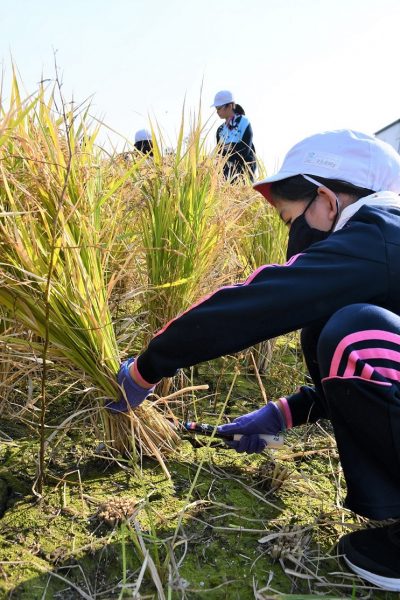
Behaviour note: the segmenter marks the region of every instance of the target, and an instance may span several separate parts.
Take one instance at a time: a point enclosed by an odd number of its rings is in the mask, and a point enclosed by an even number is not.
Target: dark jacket
[[[178,368],[186,367],[227,354],[235,353],[262,341],[306,327],[318,329],[318,324],[324,322],[340,308],[356,303],[370,303],[387,309],[400,316],[400,208],[392,208],[363,205],[341,229],[331,234],[326,240],[313,244],[307,251],[292,258],[284,265],[267,265],[258,268],[244,283],[226,286],[207,296],[168,324],[155,336],[137,362],[138,370],[146,381],[155,382],[165,376],[173,376]],[[314,388],[305,388],[289,400],[295,425],[305,421],[313,403]],[[314,421],[320,416],[314,415]]]
[[[224,123],[217,129],[216,138],[223,155],[229,155],[225,174],[227,175],[229,171],[234,174],[240,174],[249,169],[250,174],[255,173],[256,165],[256,159],[255,150],[253,142],[253,133],[251,125],[248,119],[245,115],[236,115],[228,123]]]

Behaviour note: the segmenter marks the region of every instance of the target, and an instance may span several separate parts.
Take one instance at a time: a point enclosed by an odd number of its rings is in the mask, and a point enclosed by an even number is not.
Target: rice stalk
[[[235,241],[235,249],[245,277],[264,264],[282,264],[285,260],[284,249],[286,245],[287,230],[275,212],[258,192],[254,192],[253,199],[245,212],[241,221],[242,233]],[[272,357],[274,340],[268,340],[256,345],[252,350],[255,356],[256,371],[265,375]]]
[[[227,219],[221,219],[221,198],[218,185],[219,165],[215,155],[207,153],[205,142],[206,134],[203,129],[199,117],[194,117],[188,135],[184,138],[185,118],[183,113],[175,153],[164,157],[162,148],[155,138],[154,176],[144,181],[140,189],[144,201],[140,222],[141,244],[144,250],[146,286],[147,290],[143,306],[147,312],[149,321],[149,334],[153,334],[166,322],[187,308],[204,291],[205,283],[213,271],[216,277],[214,269],[224,236],[223,232]]]
[[[40,378],[43,367],[43,359],[41,355],[43,344],[35,342],[31,333],[24,330],[21,325],[13,322],[7,324],[7,328],[0,327],[3,331],[0,336],[0,414],[3,418],[21,421],[26,420],[26,413],[31,414],[32,420],[36,421],[37,404],[39,399],[36,393],[36,384]],[[47,364],[53,369],[54,363],[50,359]],[[52,386],[57,381],[52,377]]]
[[[61,369],[73,368],[80,372],[84,385],[92,387],[92,396],[104,401],[118,398],[120,392],[115,380],[120,358],[109,302],[116,283],[124,274],[110,272],[110,251],[113,247],[113,236],[118,234],[121,204],[118,192],[135,167],[118,177],[112,177],[107,171],[102,157],[95,147],[96,131],[91,131],[86,122],[87,113],[77,114],[72,108],[59,115],[54,93],[46,100],[44,88],[40,89],[33,107],[20,99],[17,84],[14,80],[10,109],[0,125],[0,298],[0,304],[15,321],[39,337],[41,345],[48,338],[49,344],[45,357],[58,362]],[[155,456],[162,462],[165,449],[176,444],[177,438],[159,413],[150,405],[128,415],[114,416],[102,410],[102,419],[106,437],[119,449],[137,441],[141,443],[141,452]],[[103,211],[108,202],[113,205],[113,212],[108,210],[106,222]],[[10,114],[14,115],[10,131]]]

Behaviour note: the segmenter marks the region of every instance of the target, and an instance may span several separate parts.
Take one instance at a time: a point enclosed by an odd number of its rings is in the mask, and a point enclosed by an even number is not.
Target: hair
[[[319,186],[307,180],[301,174],[284,179],[280,181],[272,182],[270,188],[271,194],[274,200],[282,199],[291,201],[302,200],[310,200],[314,197]],[[345,193],[351,195],[357,200],[363,197],[374,193],[374,190],[359,187],[344,181],[332,179],[328,179],[314,176],[320,183],[336,193]],[[309,177],[314,177],[311,173]]]
[[[235,104],[234,107],[234,113],[238,115],[245,115],[245,112],[242,106],[238,104]]]
[[[232,107],[235,113],[235,106],[238,106],[233,102],[228,102],[230,103],[226,103],[220,106],[219,108],[226,108],[230,106],[232,106]]]
[[[225,108],[231,105],[232,105],[234,113],[237,115],[245,115],[245,111],[241,105],[233,102],[232,102],[222,105],[222,107]]]
[[[142,140],[135,143],[134,146],[138,151],[144,154],[148,154],[153,155],[153,145],[151,140]]]

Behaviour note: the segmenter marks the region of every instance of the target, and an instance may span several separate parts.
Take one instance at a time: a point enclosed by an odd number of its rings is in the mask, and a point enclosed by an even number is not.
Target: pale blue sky
[[[211,105],[215,92],[221,89],[231,89],[251,120],[256,147],[270,172],[280,163],[286,151],[301,138],[321,130],[350,127],[371,133],[400,117],[399,37],[400,0],[208,0],[72,0],[61,2],[46,0],[1,0],[1,20],[0,57],[7,82],[10,76],[10,52],[19,69],[26,91],[33,92],[40,77],[54,77],[53,49],[57,51],[57,61],[62,75],[65,98],[79,101],[93,95],[92,112],[129,139],[133,138],[135,130],[148,126],[148,114],[156,117],[173,145],[185,94],[188,106],[197,106],[203,79],[203,117],[212,116]],[[214,131],[218,123],[213,117]]]

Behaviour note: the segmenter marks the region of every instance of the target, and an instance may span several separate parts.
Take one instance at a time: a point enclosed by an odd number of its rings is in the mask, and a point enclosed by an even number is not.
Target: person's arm
[[[251,124],[249,122],[244,132],[241,140],[241,144],[248,149],[251,149],[253,141],[253,133]]]
[[[220,146],[221,144],[221,137],[223,126],[224,125],[220,125],[217,130],[216,133],[216,140],[217,146]]]
[[[315,404],[312,402],[312,398],[308,398],[308,391],[312,388],[303,388],[290,398],[282,397],[274,402],[270,402],[256,410],[238,417],[232,422],[218,426],[218,433],[229,437],[227,444],[238,452],[253,453],[260,453],[268,445],[272,443],[282,443],[281,434],[297,425],[310,422],[309,418]],[[295,406],[297,410],[300,404],[303,412],[308,407],[308,411],[300,421],[296,422],[299,410],[291,412]],[[315,420],[325,415],[314,414]],[[296,395],[295,402],[290,405],[288,400],[293,400]]]
[[[233,144],[231,144],[230,150],[232,158],[240,158],[238,159],[245,163],[252,162],[254,160],[252,148],[253,142],[253,133],[251,124],[247,121],[247,125],[244,131],[240,140]]]
[[[163,377],[173,376],[179,368],[187,367],[228,354],[235,353],[262,341],[302,328],[320,319],[327,318],[343,306],[359,302],[381,303],[385,299],[388,285],[385,246],[377,227],[368,223],[356,223],[334,234],[324,241],[314,245],[305,253],[292,258],[286,265],[271,265],[260,267],[242,284],[223,287],[195,304],[180,316],[171,321],[153,338],[148,347],[135,362],[135,369],[141,385],[156,383]]]
[[[324,411],[322,403],[318,397],[318,393],[314,387],[306,386],[301,386],[296,392],[285,397],[288,411],[287,412],[290,416],[290,427],[294,427],[300,425],[308,423],[314,423],[322,418],[328,418],[328,414]]]

